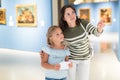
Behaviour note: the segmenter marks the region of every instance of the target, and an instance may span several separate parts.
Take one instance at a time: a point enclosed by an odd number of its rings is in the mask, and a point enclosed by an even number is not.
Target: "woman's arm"
[[[93,25],[90,23],[87,24],[86,31],[89,33],[99,37],[103,31],[103,29],[105,25],[104,24],[104,20],[103,22],[102,20],[98,22],[97,27],[97,28]]]
[[[69,68],[73,67],[72,66],[72,62],[71,62],[68,64]],[[65,61],[69,61],[69,56],[66,56]]]

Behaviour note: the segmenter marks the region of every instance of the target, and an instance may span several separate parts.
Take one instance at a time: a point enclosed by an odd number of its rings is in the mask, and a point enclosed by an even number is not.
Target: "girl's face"
[[[75,23],[76,21],[76,15],[75,11],[71,8],[66,8],[65,11],[64,15],[64,19],[67,23],[68,24]]]
[[[56,28],[51,37],[50,37],[53,43],[56,44],[60,43],[64,41],[64,36],[62,30],[60,28]]]

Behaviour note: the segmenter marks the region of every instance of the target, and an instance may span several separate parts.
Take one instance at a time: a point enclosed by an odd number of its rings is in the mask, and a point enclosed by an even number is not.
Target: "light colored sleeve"
[[[50,50],[49,52],[49,47],[47,46],[45,46],[41,48],[42,51],[48,54],[49,54]]]

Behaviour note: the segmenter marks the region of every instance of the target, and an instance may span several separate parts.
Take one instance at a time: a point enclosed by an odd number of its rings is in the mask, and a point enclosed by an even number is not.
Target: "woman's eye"
[[[70,16],[69,12],[68,14],[67,12],[67,16]]]
[[[72,14],[76,13],[74,12],[73,10]]]

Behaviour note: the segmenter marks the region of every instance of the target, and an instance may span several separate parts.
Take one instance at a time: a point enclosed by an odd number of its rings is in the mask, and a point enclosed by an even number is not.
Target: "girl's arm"
[[[47,69],[59,70],[60,69],[60,65],[59,64],[53,65],[48,63],[48,61],[49,55],[47,53],[43,52],[42,53],[41,63],[42,67],[43,67]],[[44,54],[44,55],[43,56],[43,54]]]

